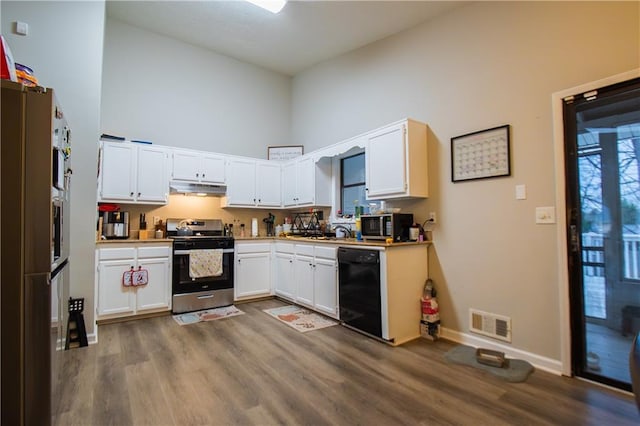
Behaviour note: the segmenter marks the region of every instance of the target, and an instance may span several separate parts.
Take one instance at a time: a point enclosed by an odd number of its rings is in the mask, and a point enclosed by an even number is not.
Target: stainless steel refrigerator
[[[64,331],[66,316],[64,303],[68,295],[69,248],[70,132],[63,112],[56,100],[53,90],[40,87],[30,88],[2,79],[1,86],[1,172],[0,189],[1,199],[0,228],[1,282],[0,286],[1,342],[1,423],[9,425],[47,425],[51,423],[52,407],[52,393],[58,381],[59,351],[64,348]]]

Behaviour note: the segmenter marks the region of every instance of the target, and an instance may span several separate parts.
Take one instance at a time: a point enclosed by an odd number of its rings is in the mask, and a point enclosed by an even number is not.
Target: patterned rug
[[[337,325],[338,323],[324,316],[294,305],[288,305],[286,306],[264,310],[264,312],[293,328],[300,332],[306,332]]]
[[[205,321],[211,321],[243,314],[245,313],[232,305],[224,307],[199,311],[173,315],[173,319],[180,325],[187,325]]]

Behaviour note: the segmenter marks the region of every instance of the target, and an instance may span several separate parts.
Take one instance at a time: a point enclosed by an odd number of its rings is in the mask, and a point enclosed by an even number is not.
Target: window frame
[[[365,190],[365,202],[366,200],[366,163],[365,152],[355,154],[351,155],[340,158],[340,171],[339,194],[339,208],[343,213],[345,212],[344,199],[343,193],[345,188],[363,187]],[[356,183],[347,185],[344,185],[344,161],[358,156],[362,156],[363,160],[364,180],[361,182]]]

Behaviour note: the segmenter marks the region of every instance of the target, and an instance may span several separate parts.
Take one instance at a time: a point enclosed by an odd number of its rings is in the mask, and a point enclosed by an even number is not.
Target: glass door
[[[628,359],[633,339],[640,329],[640,78],[623,83],[565,98],[564,115],[568,226],[572,351],[573,374],[627,390],[631,390]]]

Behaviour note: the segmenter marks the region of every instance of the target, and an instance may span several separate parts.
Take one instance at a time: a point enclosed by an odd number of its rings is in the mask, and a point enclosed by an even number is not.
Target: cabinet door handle
[[[138,195],[139,198],[141,195],[141,194],[139,191],[137,195]]]
[[[196,177],[199,177],[199,173],[196,173]]]
[[[130,192],[130,196],[133,197],[134,193],[135,192]]]
[[[203,178],[205,178],[205,174],[203,172],[202,177]]]

